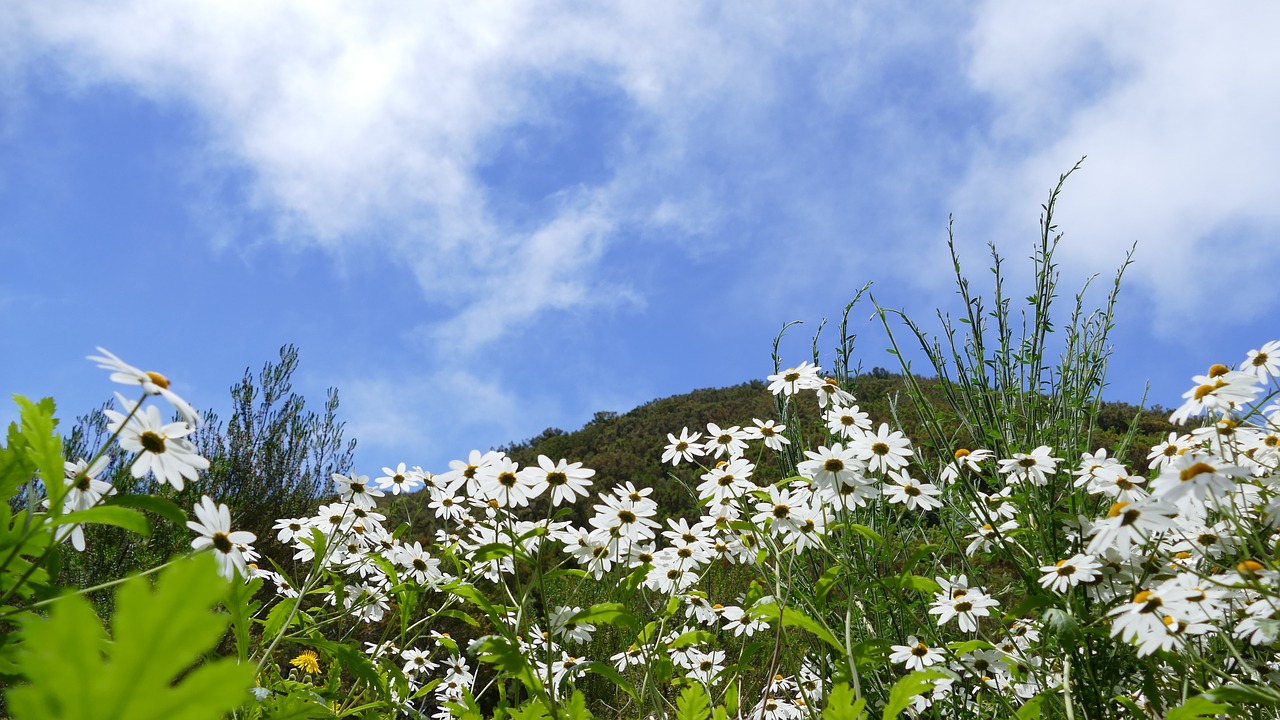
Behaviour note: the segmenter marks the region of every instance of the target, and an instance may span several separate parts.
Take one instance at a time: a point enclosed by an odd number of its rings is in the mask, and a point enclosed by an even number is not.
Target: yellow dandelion
[[[311,650],[304,650],[297,656],[290,661],[291,665],[302,670],[309,675],[319,674],[320,668],[317,654]]]

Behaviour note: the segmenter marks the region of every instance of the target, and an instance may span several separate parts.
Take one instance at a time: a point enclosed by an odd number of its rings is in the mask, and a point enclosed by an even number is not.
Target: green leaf
[[[55,429],[54,406],[52,399],[46,397],[37,404],[16,394],[14,398],[19,406],[22,435],[26,442],[28,456],[44,483],[51,507],[61,511],[61,501],[67,490],[62,449],[62,442]]]
[[[149,495],[112,495],[107,498],[103,505],[128,507],[152,512],[168,520],[178,527],[185,528],[190,516],[174,503],[166,499]]]
[[[579,690],[575,690],[569,699],[569,701],[565,708],[568,720],[591,720],[592,715],[587,708],[584,694]]]
[[[1212,717],[1217,715],[1226,714],[1231,706],[1214,702],[1201,696],[1189,698],[1181,705],[1170,709],[1165,716],[1165,720],[1193,720],[1199,718]]]
[[[1037,695],[1027,702],[1019,709],[1015,715],[1015,720],[1040,720],[1042,712],[1042,706],[1047,696],[1046,692]]]
[[[267,720],[311,720],[315,718],[326,718],[333,717],[333,711],[319,700],[294,694],[279,696],[273,696],[262,702],[260,706],[263,718]]]
[[[268,643],[277,636],[285,627],[286,621],[298,603],[298,598],[291,598],[285,597],[269,611],[262,631],[264,640]],[[291,624],[296,624],[296,616]]]
[[[529,699],[519,707],[510,709],[510,716],[511,720],[548,720],[549,717],[547,709],[543,703],[535,699]]]
[[[903,573],[910,573],[922,559],[932,554],[940,548],[940,545],[934,544],[924,544],[913,551],[906,562],[903,567]]]
[[[582,663],[583,671],[593,673],[601,676],[613,682],[615,686],[624,691],[634,699],[638,701],[640,700],[638,693],[634,688],[613,666],[603,662],[595,661]]]
[[[691,683],[682,691],[677,701],[676,720],[710,720],[710,700],[704,687],[699,683]]]
[[[462,611],[458,610],[447,609],[435,612],[435,617],[446,617],[455,619],[463,622],[473,627],[479,627],[479,621],[470,615]]]
[[[862,720],[865,716],[864,708],[866,702],[864,698],[855,698],[855,694],[849,687],[847,683],[839,683],[832,687],[826,701],[826,706],[822,713],[822,720]]]
[[[479,643],[475,653],[479,660],[493,666],[504,673],[519,680],[532,692],[536,694],[542,692],[542,682],[532,671],[528,660],[522,651],[505,638],[497,636],[489,636]]]
[[[839,565],[833,565],[824,572],[815,583],[814,587],[816,595],[820,602],[825,604],[826,598],[839,579],[841,568]]]
[[[941,586],[934,580],[930,578],[922,576],[909,574],[901,576],[899,580],[899,586],[904,589],[909,589],[925,593],[935,594],[941,592]]]
[[[232,629],[236,641],[237,653],[242,661],[247,661],[249,657],[249,629],[252,617],[261,606],[261,603],[253,599],[264,583],[264,579],[258,578],[246,583],[232,583],[223,606],[230,612]]]
[[[736,683],[730,683],[725,692],[723,705],[721,706],[729,716],[737,717],[739,708],[739,695]]]
[[[489,543],[476,549],[470,556],[473,563],[479,563],[494,560],[513,555],[513,549],[511,545],[504,543]]]
[[[793,608],[781,608],[775,603],[769,603],[752,610],[752,614],[757,614],[761,617],[773,621],[780,621],[785,627],[796,627],[807,631],[813,634],[841,653],[845,653],[845,648],[832,633],[802,612]]]
[[[662,617],[669,618],[674,616],[681,606],[681,601],[678,597],[673,595],[668,601]]]
[[[556,568],[543,573],[543,577],[545,581],[551,581],[563,577],[578,579],[582,579],[588,576],[585,570],[574,568]]]
[[[1280,690],[1271,685],[1260,685],[1242,684],[1237,682],[1211,690],[1201,695],[1208,699],[1236,704],[1252,704],[1273,706],[1280,705]]]
[[[847,527],[871,542],[882,547],[886,545],[885,539],[878,533],[869,527],[855,523],[847,523]]]
[[[984,650],[995,649],[995,646],[989,642],[981,640],[972,640],[968,641],[960,641],[949,643],[945,646],[957,656],[962,655],[979,650]]]
[[[894,720],[911,705],[913,698],[930,691],[934,688],[934,681],[948,677],[945,673],[935,670],[919,670],[899,680],[892,688],[882,716],[884,720]]]
[[[338,662],[358,681],[370,687],[377,688],[382,686],[383,678],[377,671],[368,657],[362,652],[347,644],[330,641],[319,638],[307,638],[306,643],[337,658]]]
[[[600,603],[591,606],[577,613],[569,619],[570,622],[600,624],[607,624],[622,625],[634,631],[639,627],[639,620],[620,603]]]
[[[80,596],[66,596],[55,602],[47,620],[32,616],[22,623],[23,644],[17,660],[30,684],[9,690],[8,700],[15,720],[91,718],[103,720],[214,720],[247,701],[254,668],[229,659],[200,663],[201,658],[215,648],[226,627],[226,618],[208,611],[226,591],[227,582],[218,575],[214,559],[206,554],[178,561],[161,573],[153,591],[145,578],[133,578],[121,586],[116,598],[116,613],[112,623],[114,639],[110,643],[90,604]]]
[[[51,525],[83,524],[82,523],[111,525],[123,528],[144,537],[149,537],[151,533],[151,528],[145,516],[135,510],[124,507],[101,505],[73,512],[53,519]]]
[[[441,586],[443,590],[472,603],[483,611],[495,625],[500,624],[501,620],[500,614],[484,594],[471,585],[460,582],[454,582]]]
[[[17,423],[9,423],[6,446],[0,449],[0,499],[8,500],[20,486],[25,483],[36,473],[37,467],[26,451],[27,444]]]
[[[714,637],[710,632],[702,630],[692,630],[684,633],[676,637],[668,644],[671,649],[680,649],[688,646],[708,643],[713,641]]]

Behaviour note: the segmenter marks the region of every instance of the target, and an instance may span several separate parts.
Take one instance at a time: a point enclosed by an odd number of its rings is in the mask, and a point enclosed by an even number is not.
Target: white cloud
[[[1086,2],[1043,6],[998,0],[984,4],[971,34],[972,54],[968,77],[975,88],[988,94],[996,114],[986,153],[979,156],[958,195],[958,218],[981,208],[1001,238],[1014,231],[1029,242],[1035,231],[1035,209],[1056,177],[1084,154],[1090,157],[1068,184],[1057,217],[1066,233],[1061,255],[1076,272],[1110,272],[1131,243],[1138,240],[1138,254],[1131,276],[1152,307],[1151,327],[1163,337],[1197,338],[1218,324],[1252,321],[1277,303],[1271,259],[1280,254],[1280,207],[1273,199],[1280,159],[1280,88],[1272,78],[1280,57],[1273,38],[1280,7],[1261,2],[1221,5]],[[1012,247],[1003,247],[1020,255],[1026,245]],[[1246,298],[1238,288],[1253,288]]]
[[[65,0],[12,9],[2,47],[6,65],[56,65],[75,86],[121,85],[161,103],[193,108],[208,137],[203,169],[212,173],[249,171],[248,204],[276,220],[279,241],[321,245],[341,255],[388,251],[412,268],[430,301],[457,310],[449,330],[466,321],[474,327],[463,339],[476,345],[497,337],[506,326],[550,308],[560,309],[592,301],[590,270],[620,224],[660,221],[671,227],[699,225],[686,216],[715,202],[696,181],[672,183],[702,148],[701,132],[746,139],[758,132],[755,109],[769,105],[779,91],[780,66],[820,47],[845,47],[860,18],[817,5],[802,13],[785,3],[761,2],[725,10],[713,3],[635,2],[595,6],[569,2],[367,3],[317,2],[233,3],[139,0],[111,5]],[[610,177],[591,186],[564,188],[571,200],[551,203],[536,227],[519,227],[479,178],[476,170],[501,150],[513,126],[552,124],[559,113],[541,90],[576,79],[624,94],[623,146],[601,150],[613,158]],[[204,207],[210,218],[227,215]]]

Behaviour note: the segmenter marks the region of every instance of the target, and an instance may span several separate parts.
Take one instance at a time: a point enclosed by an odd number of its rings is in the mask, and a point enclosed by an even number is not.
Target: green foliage
[[[1195,720],[1199,718],[1213,717],[1226,714],[1231,708],[1227,705],[1214,702],[1203,697],[1191,697],[1180,705],[1169,710],[1165,716],[1165,720]]]
[[[675,716],[676,720],[709,720],[711,714],[710,699],[705,688],[700,684],[694,683],[685,687],[678,698]]]
[[[162,572],[153,590],[145,578],[134,578],[120,587],[111,636],[107,635],[89,603],[79,596],[62,597],[55,603],[47,619],[32,616],[25,620],[18,666],[30,683],[9,691],[8,698],[14,720],[92,719],[97,720],[198,720],[216,718],[245,702],[254,670],[230,658],[203,663],[199,658],[217,644],[227,626],[227,619],[209,611],[225,594],[227,583],[218,576],[213,558],[206,555],[179,561]]]
[[[883,720],[894,720],[911,705],[913,698],[933,690],[935,680],[947,678],[948,674],[935,670],[920,670],[897,681],[893,686],[883,712]]]
[[[834,685],[828,695],[826,705],[822,713],[822,720],[863,720],[867,717],[865,711],[866,699],[857,697],[847,683],[839,683]]]
[[[302,396],[292,391],[292,377],[298,366],[298,352],[291,344],[281,348],[278,362],[267,362],[256,375],[247,368],[243,378],[231,387],[232,413],[225,426],[214,412],[203,412],[205,423],[195,438],[199,453],[211,463],[198,483],[189,483],[182,491],[131,477],[126,458],[117,449],[105,475],[119,493],[106,499],[105,506],[121,506],[108,516],[118,519],[124,507],[142,510],[153,518],[149,539],[116,528],[86,527],[87,551],[67,554],[60,580],[69,585],[91,586],[162,563],[191,547],[186,510],[211,492],[230,508],[235,528],[251,531],[259,538],[255,548],[271,561],[290,568],[293,564],[292,551],[277,546],[272,526],[278,518],[309,515],[330,486],[332,474],[350,471],[355,442],[343,440],[344,426],[337,418],[338,394],[331,389],[322,412],[309,411]],[[79,418],[64,442],[67,458],[87,457],[108,438],[106,417],[98,410]],[[109,596],[96,597],[103,609],[109,604]]]

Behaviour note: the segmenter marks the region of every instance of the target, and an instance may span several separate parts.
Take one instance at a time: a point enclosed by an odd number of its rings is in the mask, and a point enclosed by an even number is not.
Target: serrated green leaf
[[[17,660],[30,684],[10,690],[9,699],[14,720],[65,720],[90,717],[103,720],[213,720],[246,702],[253,675],[253,666],[226,659],[200,664],[199,660],[215,646],[226,627],[226,618],[208,611],[226,589],[226,582],[218,575],[215,560],[207,554],[178,561],[161,573],[153,591],[146,578],[134,578],[122,585],[117,594],[112,643],[108,639],[91,606],[80,596],[67,596],[54,603],[48,619],[32,617],[23,623],[24,642]]]
[[[346,671],[350,672],[356,680],[370,687],[377,688],[383,686],[383,678],[374,667],[370,659],[362,652],[347,644],[330,641],[319,638],[308,638],[305,642],[322,651],[334,656]]]
[[[565,709],[568,720],[591,720],[592,716],[586,705],[585,695],[579,690],[575,690],[570,697]]]
[[[14,395],[15,402],[19,405],[22,434],[30,461],[34,466],[44,484],[51,507],[60,511],[62,499],[67,490],[61,440],[56,431],[56,420],[54,416],[54,404],[51,398],[42,399],[39,403],[33,403],[25,397]]]
[[[542,692],[542,681],[531,669],[528,660],[522,651],[505,638],[497,636],[489,636],[479,643],[476,649],[476,657],[482,662],[492,665],[498,670],[521,681],[535,695]]]
[[[10,423],[8,427],[6,445],[0,449],[0,498],[7,499],[12,496],[17,489],[36,474],[37,468],[26,450],[27,445],[17,423]]]
[[[865,716],[864,708],[866,702],[864,698],[856,698],[854,693],[849,687],[847,683],[838,683],[831,688],[826,700],[826,705],[822,713],[822,720],[862,720]]]
[[[547,720],[549,717],[547,709],[542,703],[534,699],[530,699],[520,706],[509,710],[511,720]]]
[[[104,505],[109,506],[122,506],[152,512],[168,520],[178,527],[185,528],[190,516],[174,503],[164,498],[148,495],[129,495],[111,495],[105,500]]]
[[[736,683],[730,683],[725,692],[724,699],[722,707],[729,716],[737,717],[739,707],[739,695]]]
[[[704,687],[699,683],[692,683],[684,688],[677,701],[676,720],[710,720],[710,700]]]
[[[110,525],[123,528],[144,537],[150,537],[151,529],[144,515],[130,508],[105,505],[101,505],[77,511],[53,519],[50,524],[56,526],[72,524],[99,524]]]
[[[333,713],[331,709],[318,700],[294,694],[287,695],[271,697],[260,704],[263,718],[270,720],[311,720],[315,718],[333,718]]]
[[[910,706],[914,697],[921,695],[932,690],[936,680],[948,677],[945,673],[934,670],[919,670],[897,681],[892,688],[882,716],[884,720],[896,720],[902,712]]]
[[[285,627],[286,622],[300,599],[285,597],[269,611],[263,627],[263,637],[269,642],[277,636]],[[296,616],[291,624],[296,624]]]

